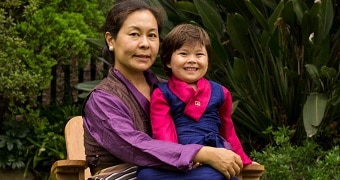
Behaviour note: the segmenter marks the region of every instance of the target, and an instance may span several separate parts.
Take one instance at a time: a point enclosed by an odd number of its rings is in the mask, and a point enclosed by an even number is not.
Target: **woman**
[[[107,15],[106,22],[104,26],[106,45],[104,52],[106,59],[113,61],[113,65],[107,77],[91,92],[86,101],[83,109],[84,131],[86,159],[93,174],[107,167],[128,163],[140,166],[158,167],[164,169],[184,171],[190,170],[196,162],[203,163],[209,165],[222,173],[225,177],[229,178],[239,173],[243,166],[240,157],[232,151],[221,148],[215,148],[194,144],[182,145],[165,141],[155,140],[150,137],[149,106],[150,95],[153,85],[159,82],[157,78],[149,69],[154,62],[158,53],[160,40],[159,36],[161,31],[162,23],[161,14],[141,1],[131,0],[127,0],[115,5]]]

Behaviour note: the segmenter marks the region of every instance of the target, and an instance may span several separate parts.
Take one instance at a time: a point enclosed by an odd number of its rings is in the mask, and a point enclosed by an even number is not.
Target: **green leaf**
[[[247,78],[247,72],[248,72],[247,68],[247,64],[242,59],[235,57],[234,59],[233,72],[234,80],[238,82],[244,82]]]
[[[273,44],[272,49],[275,50],[279,50],[279,48],[278,47],[275,48],[276,45],[277,47],[277,42],[276,44],[277,40],[274,35],[277,30],[277,27],[282,26],[281,24],[286,20],[283,20],[282,17],[281,12],[282,14],[284,7],[284,3],[282,0],[276,7],[268,20],[268,24],[270,31],[270,32],[263,31],[262,35],[261,36],[261,42],[264,46],[268,46],[268,44],[270,41],[275,43],[271,43]],[[278,54],[277,53],[273,51],[274,54]]]
[[[293,2],[293,8],[295,12],[295,14],[298,20],[299,24],[303,23],[302,22],[303,17],[304,13],[304,12],[308,10],[308,8],[305,3],[300,0],[292,0]]]
[[[230,37],[232,43],[234,47],[240,51],[245,54],[249,51],[250,47],[250,43],[248,37],[248,28],[249,28],[248,24],[245,20],[240,14],[236,13],[237,14],[229,14],[227,18],[228,33]]]
[[[164,11],[165,11],[169,21],[166,23],[164,28],[165,28],[166,33],[172,29],[174,25],[179,23],[186,22],[190,21],[190,19],[184,15],[184,13],[177,8],[176,7],[177,1],[175,4],[171,1],[167,0],[159,0],[160,3],[163,7]]]
[[[6,140],[7,142],[8,137],[3,135],[0,135],[0,148],[4,147],[6,144]]]
[[[335,78],[336,74],[337,73],[335,68],[331,68],[326,66],[323,66],[320,71],[321,71],[321,76],[325,77],[329,80],[332,80],[330,79]]]
[[[279,17],[280,19],[281,15],[281,14],[285,6],[284,7],[284,3],[282,0],[276,7],[268,20],[268,24],[270,28],[270,30],[273,30],[273,28]]]
[[[17,161],[12,163],[12,168],[15,169],[19,169],[25,167],[25,163],[22,161]]]
[[[106,44],[104,39],[102,38],[86,38],[85,41],[87,42],[92,46],[96,48],[101,50]]]
[[[277,4],[271,0],[261,0],[261,2],[267,6],[272,9],[276,9],[275,8]],[[284,1],[280,1],[279,3],[283,2]]]
[[[195,6],[194,3],[186,1],[178,1],[180,2],[176,2],[175,7],[180,10],[184,12],[191,13],[189,14],[199,15]]]
[[[76,87],[79,91],[80,90],[87,92],[89,92],[93,90],[95,86],[99,84],[102,81],[100,80],[93,80],[95,81],[90,81],[79,83],[76,85]]]
[[[314,3],[310,11],[309,10],[309,14],[312,16],[310,17],[315,17],[316,15],[320,13],[321,5],[321,1],[318,1]]]
[[[302,42],[307,48],[310,43],[314,43],[314,36],[312,39],[312,37],[318,33],[313,31],[313,25],[314,27],[316,23],[317,24],[318,21],[316,19],[315,21],[311,26],[310,23],[310,15],[307,13],[305,13],[302,20],[301,25],[301,30]],[[311,34],[312,33],[314,34]],[[310,37],[311,36],[311,39]]]
[[[295,18],[296,17],[294,12],[293,3],[292,1],[287,1],[289,2],[285,3],[284,7],[281,13],[281,16],[287,24],[294,24]]]
[[[333,23],[334,17],[334,13],[332,5],[332,1],[330,0],[322,0],[321,7],[322,14],[321,15],[322,20],[323,24],[322,30],[319,35],[323,34],[324,37],[328,35]],[[322,39],[323,41],[323,38]]]
[[[224,28],[223,23],[223,21],[221,17],[213,3],[208,3],[207,1],[201,0],[195,0],[193,1],[200,16],[201,16],[203,24],[207,30],[215,34],[216,37],[221,37]]]
[[[305,66],[307,71],[312,79],[314,83],[317,83],[315,84],[319,85],[319,79],[320,77],[317,69],[315,65],[311,64],[306,64]]]
[[[265,31],[270,32],[270,29],[268,24],[267,21],[262,14],[250,0],[246,0],[245,2],[248,8],[256,20],[261,24]]]
[[[328,99],[326,95],[324,94],[312,94],[307,96],[307,99],[304,105],[303,110],[303,119],[305,130],[307,134],[308,137],[311,137],[317,133],[317,126],[319,126],[323,118],[326,108]]]
[[[11,141],[7,141],[6,145],[7,143],[7,148],[10,152],[12,150],[14,146],[12,142]]]
[[[232,106],[232,115],[237,108],[239,103],[239,100],[235,100],[237,101],[233,101]]]

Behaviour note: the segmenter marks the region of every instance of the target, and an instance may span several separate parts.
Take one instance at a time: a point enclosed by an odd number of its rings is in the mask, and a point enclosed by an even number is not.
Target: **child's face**
[[[172,53],[171,60],[169,64],[166,66],[172,70],[172,75],[176,77],[181,80],[190,84],[195,83],[206,74],[208,67],[208,55],[205,47],[200,44],[184,44],[181,48],[177,50]]]

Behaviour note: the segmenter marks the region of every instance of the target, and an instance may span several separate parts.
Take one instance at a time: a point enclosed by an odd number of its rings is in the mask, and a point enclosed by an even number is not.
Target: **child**
[[[231,117],[232,105],[232,98],[230,92],[224,87],[216,82],[210,81],[204,78],[208,68],[209,61],[211,58],[211,43],[208,35],[205,30],[197,26],[190,24],[183,24],[175,27],[164,39],[162,43],[160,57],[166,73],[169,77],[169,81],[158,84],[158,87],[152,92],[151,101],[150,116],[153,135],[155,139],[170,141],[182,144],[199,144],[230,149],[240,156],[244,165],[253,163],[243,150],[240,142],[236,134]],[[198,171],[202,173],[192,173],[197,177],[183,177],[180,179],[225,179],[225,177],[220,173],[209,166],[196,166],[197,168],[187,172]],[[160,170],[148,168],[150,177],[165,179],[177,179],[167,175],[161,174]]]

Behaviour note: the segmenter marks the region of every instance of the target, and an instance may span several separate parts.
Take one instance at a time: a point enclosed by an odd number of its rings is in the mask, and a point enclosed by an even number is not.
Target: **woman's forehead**
[[[153,14],[148,10],[138,10],[140,11],[136,11],[128,15],[123,24],[122,27],[127,28],[137,29],[142,28],[146,28],[158,31],[158,26],[157,21]]]

